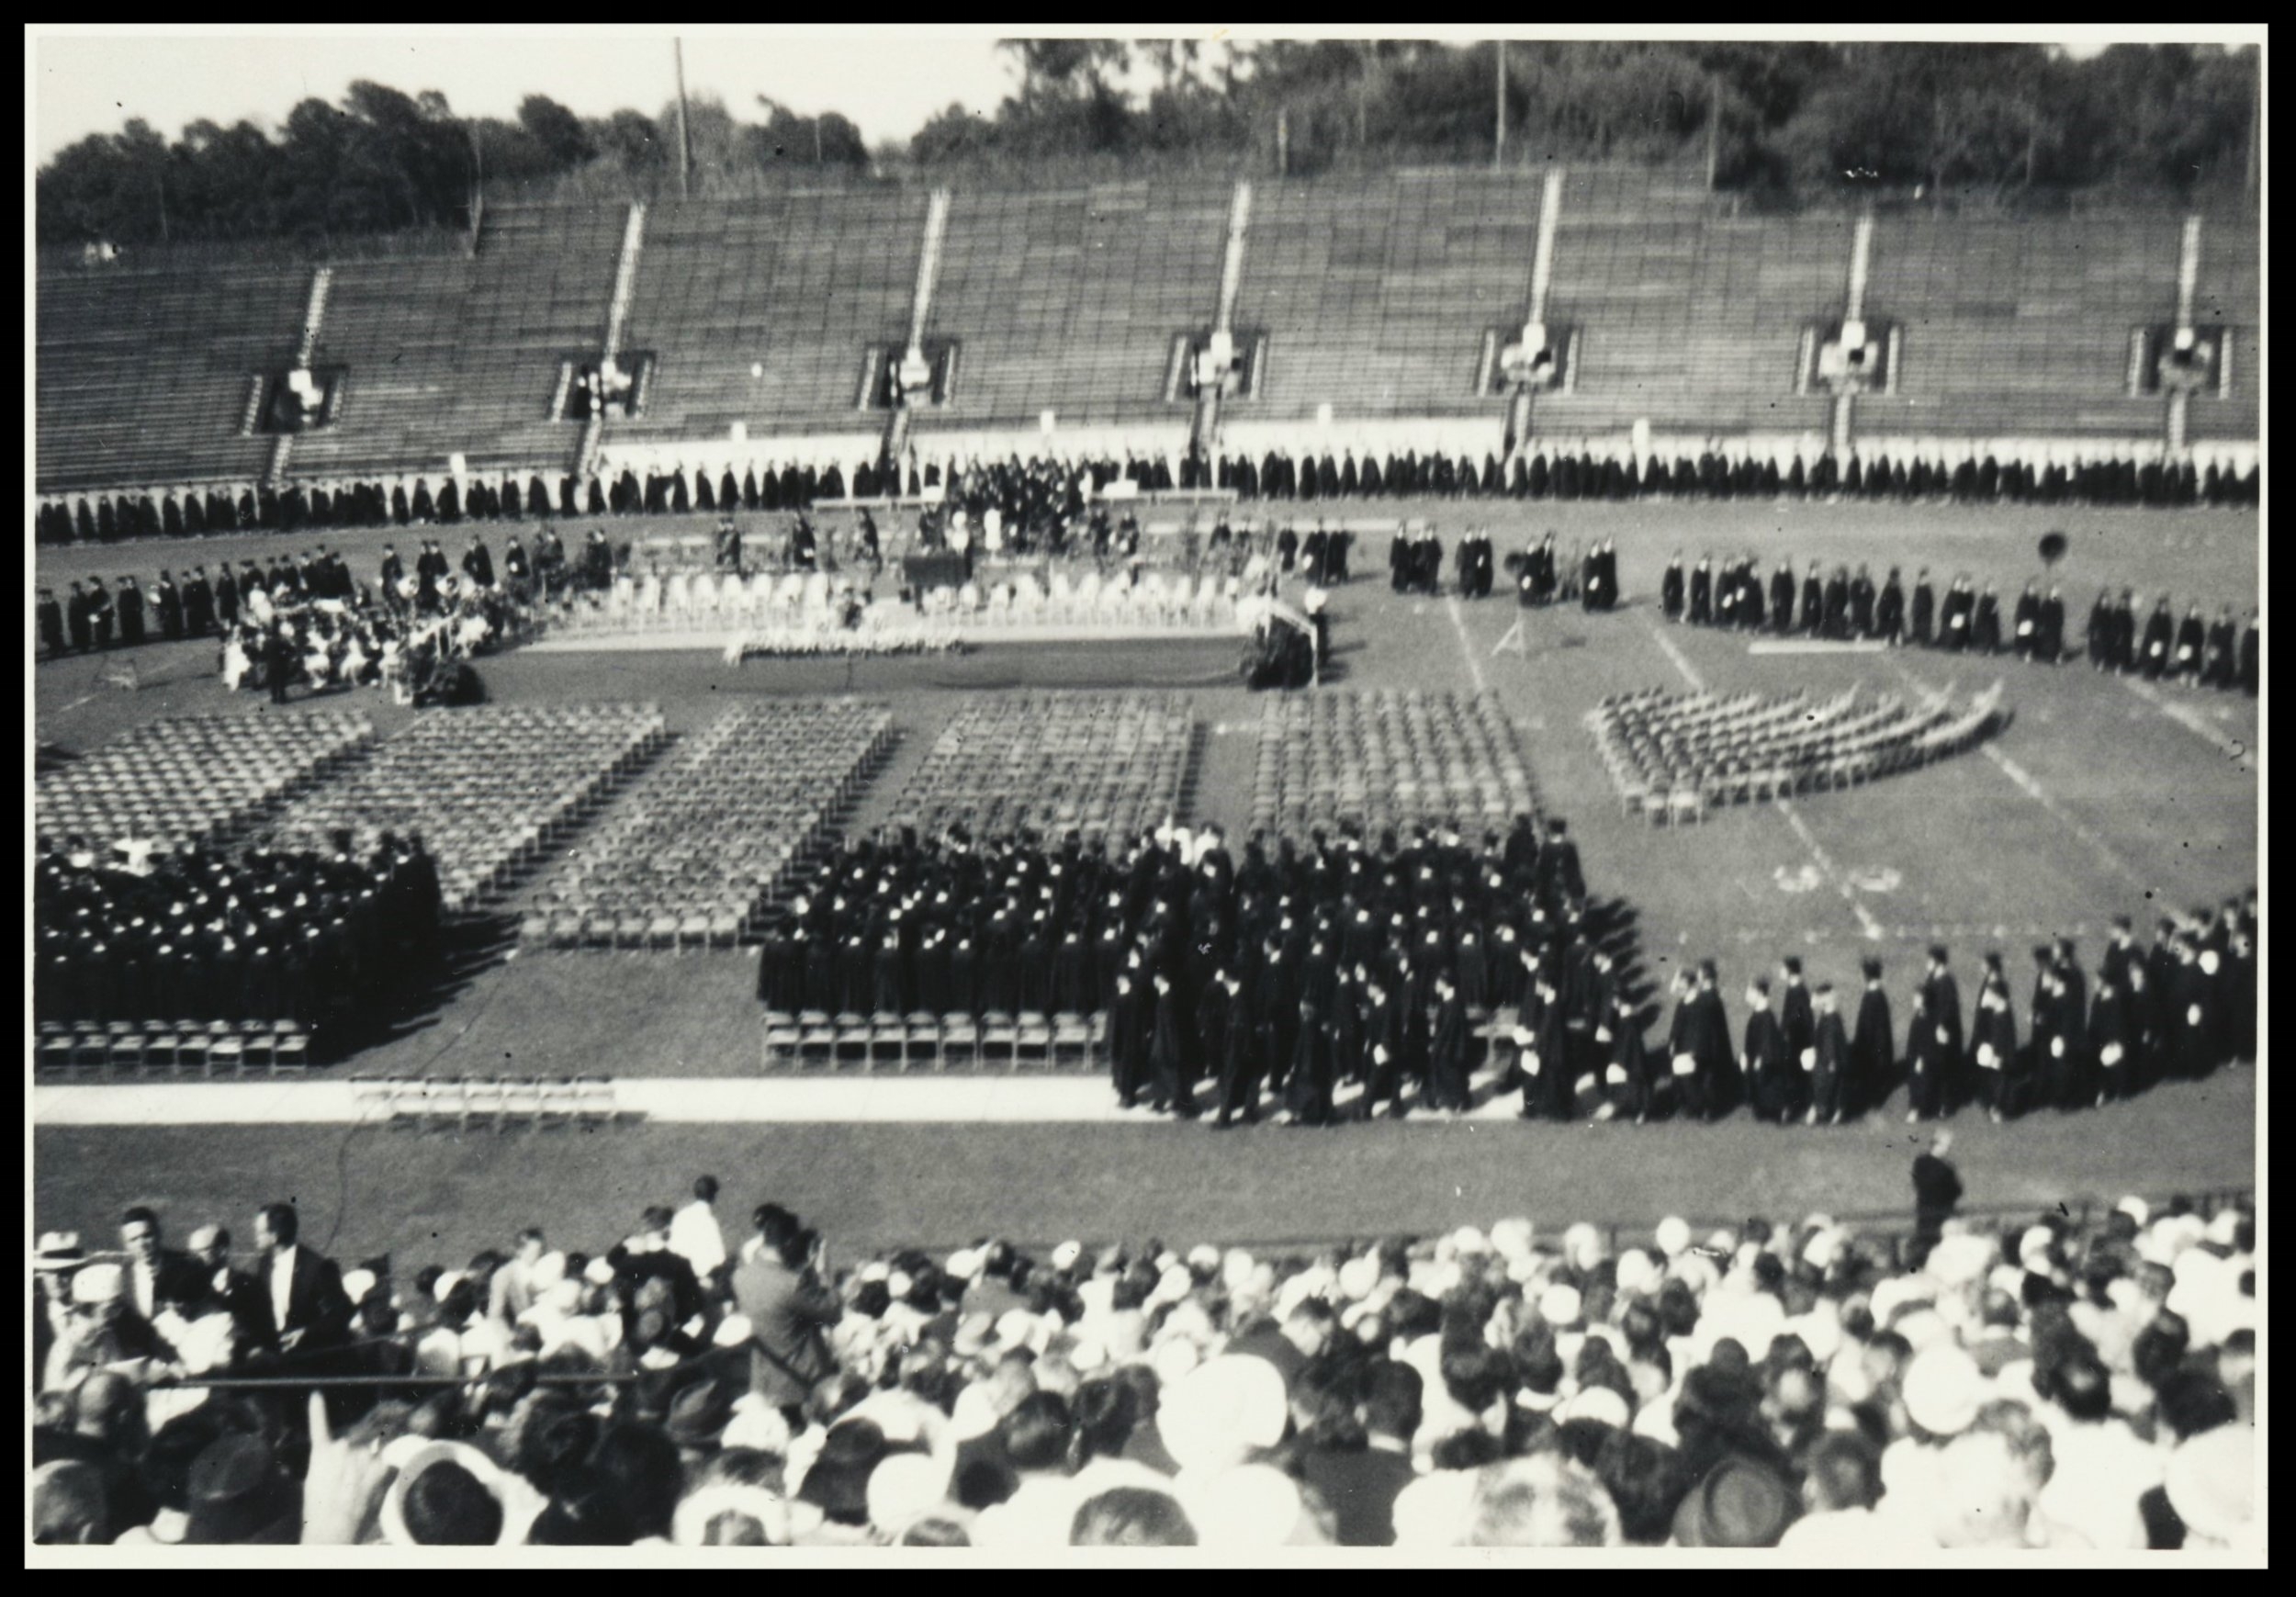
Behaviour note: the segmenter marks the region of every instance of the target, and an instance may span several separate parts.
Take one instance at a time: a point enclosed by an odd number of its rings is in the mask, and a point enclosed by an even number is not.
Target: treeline
[[[1507,163],[1566,162],[1712,170],[1716,188],[1785,204],[1830,204],[1874,194],[2006,205],[2054,203],[2069,194],[2179,204],[2239,194],[2255,181],[2256,51],[2123,45],[2079,61],[2043,46],[1528,41],[1504,47]],[[712,98],[694,99],[684,117],[685,183],[699,195],[742,193],[785,183],[962,182],[1022,184],[1123,175],[1315,174],[1492,160],[1501,96],[1498,48],[1390,40],[1262,41],[1208,57],[1188,41],[1005,40],[1019,86],[992,114],[949,107],[905,143],[871,148],[844,116],[801,117],[760,96],[741,116]],[[514,119],[457,117],[442,96],[359,82],[338,105],[307,98],[276,129],[196,122],[171,142],[141,120],[66,148],[37,173],[37,234],[43,244],[304,237],[467,225],[476,197],[622,199],[677,193],[681,179],[677,107],[585,119],[542,93],[527,97]]]

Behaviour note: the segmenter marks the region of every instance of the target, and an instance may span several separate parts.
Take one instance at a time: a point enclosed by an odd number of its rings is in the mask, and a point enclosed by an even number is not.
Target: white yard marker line
[[[1862,904],[1853,886],[1845,877],[1789,801],[1782,797],[1775,801],[1775,806],[1787,821],[1823,875],[1835,885],[1856,917],[1864,934],[1870,939],[1879,940],[1885,936],[1884,926]]]
[[[1694,692],[1706,692],[1706,683],[1676,645],[1665,635],[1659,623],[1649,617],[1646,612],[1644,621],[1654,640],[1674,667]]]
[[[2253,773],[2256,769],[2255,752],[2246,743],[2218,732],[2197,709],[2167,699],[2149,683],[2138,678],[2123,676],[2119,679],[2122,685],[2167,718],[2197,735],[2227,756],[2237,768]]]
[[[1487,684],[1474,647],[1464,625],[1461,609],[1456,597],[1449,597],[1445,602],[1476,692],[1480,694],[1487,692]]]
[[[2061,806],[2032,775],[1988,740],[1978,744],[1977,750],[2023,793],[2096,854],[2109,868],[2141,891],[2150,891],[2152,885],[2123,858],[2089,827]],[[1902,665],[1893,661],[1893,669],[1908,685],[1927,695],[1935,692]]]

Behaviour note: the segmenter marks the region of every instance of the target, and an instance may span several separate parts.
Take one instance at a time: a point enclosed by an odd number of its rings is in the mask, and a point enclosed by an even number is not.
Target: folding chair
[[[872,1017],[868,1063],[872,1070],[882,1065],[889,1065],[897,1071],[905,1065],[906,1040],[906,1025],[899,1015],[887,1012],[879,1012]]]
[[[938,1069],[941,1063],[941,1029],[940,1018],[928,1012],[917,1011],[907,1016],[905,1022],[906,1037],[903,1063],[904,1070],[913,1070],[923,1064]]]
[[[1018,1017],[1012,1046],[1013,1063],[1016,1069],[1049,1069],[1052,1063],[1053,1032],[1046,1017],[1040,1012],[1025,1011]]]
[[[145,1022],[142,1028],[145,1046],[144,1066],[147,1072],[156,1072],[163,1063],[172,1074],[175,1063],[177,1041],[177,1029],[172,1022],[153,1020]]]
[[[174,1053],[174,1074],[179,1079],[190,1074],[195,1067],[201,1077],[212,1074],[211,1039],[205,1028],[196,1021],[184,1023],[177,1031]]]
[[[838,1036],[837,1029],[827,1014],[819,1011],[806,1011],[800,1018],[801,1033],[798,1051],[798,1062],[801,1068],[827,1068],[834,1063]]]
[[[281,1022],[272,1037],[272,1074],[276,1076],[300,1075],[308,1070],[310,1061],[311,1034],[291,1022]]]
[[[235,1078],[244,1073],[245,1049],[240,1035],[227,1029],[229,1023],[218,1021],[209,1029],[208,1047],[209,1074],[218,1075],[228,1074]]]
[[[276,1063],[275,1032],[272,1021],[251,1020],[242,1022],[241,1036],[244,1062],[251,1069],[260,1063],[268,1072]]]
[[[539,1123],[541,1112],[541,1086],[535,1077],[523,1075],[500,1077],[501,1099],[500,1110],[501,1124],[504,1129],[523,1118],[530,1123]]]
[[[503,1085],[501,1079],[489,1075],[473,1075],[462,1079],[463,1088],[459,1125],[467,1131],[475,1120],[492,1120],[498,1132],[501,1130],[502,1110],[505,1100]]]
[[[106,1064],[113,1071],[141,1074],[145,1058],[145,1042],[142,1034],[126,1022],[113,1022],[107,1032]]]
[[[764,1067],[769,1070],[790,1067],[798,1063],[800,1056],[801,1032],[795,1018],[782,1013],[770,1011],[767,1017],[763,1041]]]
[[[1081,1070],[1088,1066],[1092,1038],[1084,1018],[1072,1012],[1064,1012],[1052,1017],[1051,1040],[1051,1066],[1055,1070],[1069,1069]]]
[[[960,1015],[945,1018],[940,1027],[940,1053],[943,1069],[974,1069],[981,1061],[981,1035],[979,1028],[972,1017]]]
[[[82,1022],[74,1025],[73,1036],[72,1063],[76,1067],[90,1067],[100,1069],[107,1063],[109,1055],[109,1035],[100,1027],[93,1023]]]
[[[620,1115],[613,1078],[600,1074],[578,1074],[574,1079],[578,1117],[583,1125],[612,1125]]]
[[[38,1046],[38,1063],[41,1070],[68,1070],[74,1063],[74,1038],[70,1030],[53,1023],[43,1022]],[[47,1029],[51,1026],[57,1026],[52,1032]]]
[[[866,1068],[871,1060],[872,1034],[871,1022],[860,1014],[842,1012],[836,1017],[832,1060],[836,1069]]]
[[[991,1011],[983,1017],[978,1051],[980,1062],[984,1067],[1010,1069],[1015,1065],[1018,1033],[1013,1018],[1001,1012]]]
[[[536,1084],[535,1121],[538,1130],[551,1126],[572,1127],[578,1113],[577,1077],[562,1074],[539,1079]]]

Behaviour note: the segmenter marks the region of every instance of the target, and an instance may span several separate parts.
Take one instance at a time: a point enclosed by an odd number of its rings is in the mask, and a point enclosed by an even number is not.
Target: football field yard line
[[[2149,893],[2154,887],[2127,860],[2077,817],[2065,811],[2032,774],[1987,740],[1976,744],[1977,750],[2018,788],[2099,858],[2110,870],[2141,891]],[[1894,660],[1892,669],[1909,686],[1925,695],[1937,692]]]
[[[1821,872],[1837,889],[1848,904],[1868,939],[1879,940],[1885,936],[1884,926],[1862,904],[1854,887],[1839,869],[1788,799],[1780,796],[1775,802],[1775,807],[1784,817]]]
[[[1463,616],[1457,596],[1446,598],[1446,604],[1451,624],[1458,636],[1462,654],[1476,692],[1480,694],[1488,691],[1486,681],[1477,656],[1477,651],[1464,625]]]
[[[1702,693],[1707,691],[1706,683],[1679,647],[1665,635],[1660,624],[1645,613],[1644,621],[1655,642],[1670,661],[1694,691]]]
[[[2123,686],[2167,718],[2205,740],[2227,757],[2240,770],[2253,773],[2256,770],[2256,751],[2241,740],[2226,736],[2209,725],[2205,717],[2196,709],[2167,698],[2151,684],[2138,678],[2122,676],[2119,679]]]

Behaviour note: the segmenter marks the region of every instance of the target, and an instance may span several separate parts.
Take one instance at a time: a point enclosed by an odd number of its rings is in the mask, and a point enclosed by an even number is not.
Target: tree
[[[568,109],[546,96],[532,95],[522,100],[517,112],[519,125],[535,141],[552,168],[565,171],[592,160],[597,152],[580,119]]]

